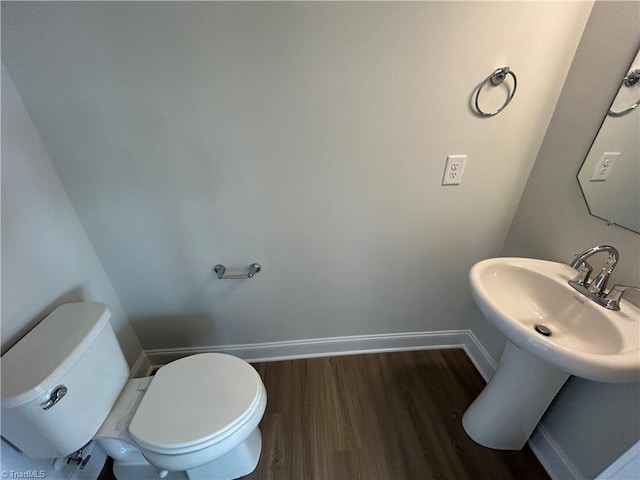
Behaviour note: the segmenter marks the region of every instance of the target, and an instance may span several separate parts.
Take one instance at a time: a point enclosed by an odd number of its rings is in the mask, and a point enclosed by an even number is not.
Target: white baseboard
[[[146,352],[142,351],[136,361],[131,367],[130,372],[130,378],[138,378],[148,376],[152,370],[152,366],[148,356]]]
[[[545,427],[543,423],[539,423],[530,439],[529,438],[528,444],[542,465],[553,480],[584,480],[586,479]]]
[[[179,358],[190,355],[210,352],[227,353],[251,362],[258,362],[368,353],[453,348],[463,348],[483,377],[489,379],[495,369],[495,363],[473,333],[469,330],[450,330],[444,331],[397,333],[349,336],[260,343],[146,350],[145,352],[151,364],[155,366],[163,365]]]
[[[493,376],[498,366],[491,356],[471,330],[467,330],[468,336],[463,346],[465,352],[487,384]]]

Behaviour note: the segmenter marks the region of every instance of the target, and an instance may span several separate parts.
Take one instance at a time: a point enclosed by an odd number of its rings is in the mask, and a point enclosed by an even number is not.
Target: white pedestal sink
[[[567,284],[575,275],[576,271],[567,265],[548,261],[520,258],[495,258],[479,262],[470,270],[470,282],[473,296],[484,315],[507,337],[507,344],[496,373],[489,383],[464,414],[462,421],[464,429],[472,439],[484,446],[500,449],[518,450],[523,447],[550,403],[570,375],[574,375],[591,380],[614,383],[632,383],[640,380],[640,311],[628,302],[622,302],[620,312],[608,310],[583,296]],[[534,329],[534,325],[542,325],[550,331],[551,336],[545,336]]]

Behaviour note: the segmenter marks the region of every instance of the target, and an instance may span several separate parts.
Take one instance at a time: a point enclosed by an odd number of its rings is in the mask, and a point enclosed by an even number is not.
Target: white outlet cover
[[[466,164],[467,155],[449,155],[448,154],[442,181],[442,185],[460,185]]]
[[[593,174],[590,179],[591,182],[606,181],[615,163],[616,159],[620,156],[620,152],[604,152],[600,159],[598,161],[594,168]]]

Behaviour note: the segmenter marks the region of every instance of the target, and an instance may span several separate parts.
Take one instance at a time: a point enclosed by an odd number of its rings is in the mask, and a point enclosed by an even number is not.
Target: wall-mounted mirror
[[[609,222],[640,233],[640,106],[637,106],[640,101],[640,50],[625,77],[605,119],[578,174],[578,180],[590,213]],[[631,108],[634,104],[638,108]]]

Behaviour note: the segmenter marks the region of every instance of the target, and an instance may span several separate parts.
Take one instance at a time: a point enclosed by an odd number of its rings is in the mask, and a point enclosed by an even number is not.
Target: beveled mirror
[[[640,50],[630,67],[606,116],[577,177],[590,213],[606,221],[640,233],[640,105]]]

